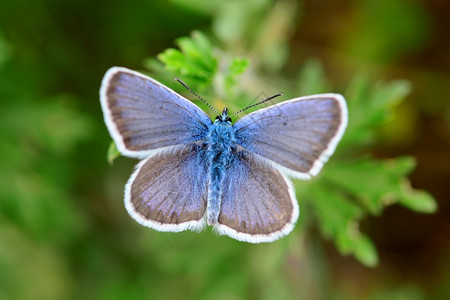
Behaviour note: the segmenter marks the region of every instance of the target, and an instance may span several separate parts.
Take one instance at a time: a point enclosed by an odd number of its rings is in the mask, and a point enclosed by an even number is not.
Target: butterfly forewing
[[[162,231],[201,230],[204,226],[203,218],[205,214],[207,197],[207,172],[203,149],[195,143],[170,150],[161,152],[141,162],[127,184],[125,192],[125,204],[130,215],[143,225]]]
[[[199,108],[189,101],[163,85],[144,75],[124,68],[113,67],[106,74],[103,80],[100,95],[105,121],[110,132],[120,152],[128,156],[142,158],[148,156],[152,150],[170,146],[188,144],[205,138],[208,126],[211,122],[210,118]]]
[[[341,95],[333,94],[324,94],[293,99],[255,112],[242,118],[235,123],[237,141],[239,145],[275,163],[291,175],[300,178],[308,178],[317,174],[333,152],[345,129],[347,122],[347,109],[345,101]]]
[[[245,150],[235,154],[224,179],[222,203],[218,223],[215,228],[219,233],[228,235],[238,240],[255,243],[274,241],[287,234],[292,230],[299,214],[299,210],[294,191],[289,180],[278,170],[274,168],[268,163]]]

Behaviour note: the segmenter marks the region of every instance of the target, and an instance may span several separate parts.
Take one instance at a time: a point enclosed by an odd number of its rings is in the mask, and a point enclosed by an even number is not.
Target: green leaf
[[[360,76],[356,76],[351,82],[345,93],[348,105],[349,113],[349,120],[345,135],[340,143],[341,147],[352,148],[364,146],[374,141],[377,127],[381,125],[391,117],[393,108],[407,96],[411,90],[411,86],[409,82],[404,80],[397,80],[385,83],[380,81],[372,86],[367,78]]]
[[[378,257],[376,249],[370,239],[361,233],[358,228],[358,221],[363,216],[363,212],[357,204],[350,201],[348,197],[337,188],[323,184],[312,184],[306,191],[303,197],[309,199],[308,204],[313,207],[319,222],[319,228],[324,236],[333,239],[339,252],[344,255],[348,255],[352,254],[363,264],[370,267],[376,266],[378,262]]]
[[[377,251],[372,241],[366,236],[362,234],[360,234],[357,239],[354,240],[354,254],[357,259],[366,266],[370,267],[374,267],[378,265],[378,260],[379,262]]]
[[[436,204],[433,198],[426,192],[413,190],[405,177],[415,168],[415,160],[411,157],[400,157],[388,160],[378,160],[368,157],[363,157],[349,161],[335,161],[328,164],[319,181],[310,183],[308,188],[304,190],[304,197],[309,198],[309,203],[316,213],[321,231],[325,237],[334,239],[337,249],[344,255],[352,254],[362,263],[367,266],[375,266],[378,261],[376,250],[369,238],[361,234],[358,229],[358,222],[363,217],[365,212],[378,216],[386,206],[397,202],[415,211],[428,213],[436,211]]]
[[[422,190],[416,190],[411,187],[409,180],[403,179],[400,183],[400,188],[401,192],[398,203],[414,211],[424,213],[432,213],[436,212],[437,208],[437,204],[433,197],[427,192]]]
[[[111,142],[108,148],[107,155],[107,159],[109,164],[112,165],[115,159],[119,157],[121,155],[117,148],[115,143],[113,142],[115,141],[111,141]]]
[[[355,197],[368,212],[375,215],[380,214],[384,207],[397,202],[416,211],[421,212],[430,213],[435,211],[437,207],[435,200],[427,192],[413,190],[405,177],[415,168],[415,160],[411,157],[400,157],[388,160],[377,160],[367,157],[350,161],[346,161],[331,163],[323,177],[345,190]]]
[[[356,204],[351,202],[343,195],[341,195],[340,191],[331,187],[315,183],[317,184],[311,184],[308,189],[304,190],[303,198],[305,198],[309,200],[308,204],[312,206],[318,218],[320,227],[323,234],[327,237],[333,237],[337,236],[338,232],[347,226],[346,224],[351,220],[357,219],[362,216],[362,210]]]
[[[414,158],[408,157],[404,157],[388,160],[377,160],[367,157],[355,159],[356,160],[335,162],[330,165],[324,175],[324,179],[329,181],[344,190],[350,195],[356,199],[365,210],[374,215],[380,214],[384,207],[397,201],[403,197],[402,180],[415,166]]]
[[[238,77],[243,73],[245,72],[249,65],[249,60],[245,58],[233,58],[224,79],[225,83],[225,87],[228,93],[235,87],[238,81]]]
[[[198,31],[194,31],[191,37],[187,37],[179,38],[176,42],[181,50],[173,49],[169,49],[158,55],[159,60],[164,63],[166,70],[167,70],[177,76],[180,76],[184,81],[188,82],[191,87],[196,90],[202,90],[210,87],[215,74],[217,70],[217,59],[213,54],[212,46],[207,37],[202,33]]]
[[[249,59],[240,57],[232,57],[225,53],[218,55],[214,53],[220,53],[220,50],[214,51],[211,43],[205,35],[199,31],[195,31],[191,37],[182,37],[176,41],[181,50],[173,49],[169,49],[158,55],[159,60],[164,64],[159,63],[152,59],[145,60],[145,65],[150,69],[158,73],[160,78],[167,81],[170,77],[179,76],[182,80],[187,82],[190,87],[197,92],[209,96],[214,99],[211,100],[224,98],[232,100],[235,98],[236,88],[239,82],[239,78],[247,69],[249,65]],[[220,71],[218,70],[219,60],[221,66],[225,66]],[[163,66],[165,72],[161,71]]]

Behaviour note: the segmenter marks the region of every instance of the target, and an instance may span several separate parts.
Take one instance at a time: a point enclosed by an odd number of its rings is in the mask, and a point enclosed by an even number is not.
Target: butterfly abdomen
[[[209,176],[208,201],[207,206],[207,224],[212,225],[217,224],[220,211],[223,187],[222,187],[227,168],[232,158],[232,148],[235,144],[235,134],[234,129],[229,122],[217,121],[212,125],[208,135],[208,140],[207,157],[210,169]]]

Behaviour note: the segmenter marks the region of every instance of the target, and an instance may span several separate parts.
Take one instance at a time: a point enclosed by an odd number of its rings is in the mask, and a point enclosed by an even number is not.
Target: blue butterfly
[[[233,124],[226,108],[212,121],[201,109],[185,98],[153,79],[125,68],[113,67],[107,71],[102,82],[100,97],[106,125],[121,154],[141,160],[125,186],[125,206],[130,215],[140,224],[161,231],[177,232],[185,230],[201,231],[207,224],[213,226],[215,231],[241,241],[256,243],[275,241],[291,232],[299,216],[299,209],[292,183],[285,175],[304,180],[316,175],[334,151],[347,125],[347,106],[343,96],[336,94],[323,94],[297,98],[258,110],[245,116]]]

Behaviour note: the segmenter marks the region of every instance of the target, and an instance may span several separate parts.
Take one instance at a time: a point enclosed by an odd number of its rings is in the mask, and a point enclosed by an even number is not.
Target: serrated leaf
[[[362,263],[367,266],[374,267],[378,262],[378,257],[376,249],[370,239],[361,233],[358,228],[358,221],[363,216],[363,212],[359,206],[352,202],[337,189],[325,184],[314,184],[307,189],[307,194],[303,196],[309,199],[309,204],[314,208],[319,222],[319,227],[323,235],[334,240],[336,247],[341,254],[346,255],[352,254]]]
[[[419,212],[432,213],[437,209],[437,205],[432,196],[423,191],[413,190],[409,184],[409,182],[405,177],[415,168],[415,160],[411,157],[400,157],[388,160],[377,160],[366,157],[349,162],[337,162],[332,164],[328,167],[324,177],[348,192],[355,197],[368,212],[375,215],[380,214],[384,207],[397,202],[409,208]]]
[[[345,135],[340,143],[341,147],[353,148],[357,147],[364,146],[374,141],[375,137],[376,128],[388,119],[391,115],[394,107],[408,95],[411,89],[410,82],[403,80],[397,80],[389,82],[379,82],[375,85],[371,85],[369,80],[362,76],[356,76],[350,83],[345,96],[347,100],[349,112],[349,120]]]
[[[211,71],[215,68],[215,64],[214,60],[212,56],[212,48],[207,39],[204,35],[198,32],[193,32],[192,38],[184,37],[177,40],[177,44],[188,61],[189,61],[194,65],[200,70]]]
[[[303,197],[309,199],[309,204],[313,207],[319,221],[319,225],[323,234],[328,237],[336,237],[339,231],[346,227],[346,224],[351,220],[357,219],[362,216],[362,210],[356,204],[349,201],[337,190],[323,184],[312,184]]]
[[[344,255],[348,255],[350,254],[354,255],[356,259],[366,266],[369,267],[375,267],[378,263],[378,254],[376,249],[373,243],[367,236],[363,234],[359,231],[357,222],[356,221],[351,221],[346,224],[346,227],[341,228],[336,237],[336,246],[339,252]]]
[[[213,54],[212,46],[207,37],[199,31],[195,31],[192,35],[192,37],[187,37],[179,38],[176,42],[180,48],[180,50],[174,49],[169,49],[158,55],[158,59],[163,62],[167,70],[177,76],[179,76],[190,84],[192,88],[198,91],[210,86],[215,74],[217,70],[217,60]]]
[[[402,180],[415,166],[414,160],[410,157],[401,157],[396,159],[386,160],[377,160],[367,157],[351,161],[335,162],[329,166],[324,174],[324,178],[332,182],[357,199],[358,202],[370,213],[376,215],[380,214],[384,207],[397,201],[403,196],[401,186]]]

